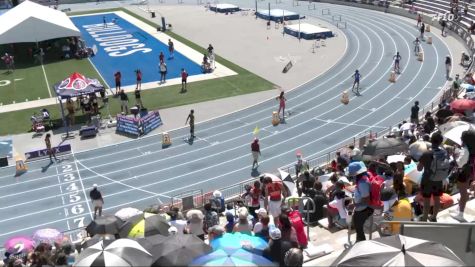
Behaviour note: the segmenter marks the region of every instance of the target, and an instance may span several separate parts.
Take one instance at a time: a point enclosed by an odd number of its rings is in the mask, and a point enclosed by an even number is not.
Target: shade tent
[[[80,36],[81,34],[79,30],[65,13],[30,1],[24,1],[24,2],[0,16],[0,44],[18,43],[27,42],[38,42],[51,39],[75,36]]]
[[[60,98],[65,99],[82,95],[90,94],[91,93],[96,93],[105,90],[104,86],[100,83],[98,79],[90,79],[79,73],[75,72],[68,77],[62,81],[55,84],[54,87],[56,93]]]

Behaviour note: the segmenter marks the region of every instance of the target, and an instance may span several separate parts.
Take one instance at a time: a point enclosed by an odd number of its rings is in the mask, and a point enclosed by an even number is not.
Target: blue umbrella
[[[222,249],[217,250],[213,252],[199,257],[193,260],[190,266],[275,266],[275,264],[269,260],[261,256],[254,254],[243,249],[239,249],[234,251],[230,253]]]
[[[259,237],[238,233],[231,234],[227,233],[222,236],[222,237],[212,240],[210,244],[214,251],[215,250],[222,249],[228,252],[235,250],[241,249],[245,245],[252,246],[257,253],[262,254],[262,252],[267,246],[267,242],[263,239]]]

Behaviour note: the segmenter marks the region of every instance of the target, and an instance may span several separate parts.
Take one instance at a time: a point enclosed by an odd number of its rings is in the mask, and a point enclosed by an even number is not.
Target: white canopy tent
[[[46,40],[64,37],[79,36],[81,35],[79,30],[65,13],[30,1],[24,1],[24,2],[0,16],[0,44],[31,42],[38,42]]]

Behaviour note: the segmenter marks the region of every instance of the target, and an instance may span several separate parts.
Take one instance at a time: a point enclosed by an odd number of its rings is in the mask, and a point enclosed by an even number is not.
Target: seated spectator
[[[385,220],[392,221],[409,221],[413,220],[414,216],[411,204],[404,191],[399,193],[399,196],[397,195],[395,190],[391,188],[384,188],[381,194],[381,200],[383,201],[384,205],[383,213]],[[393,235],[400,234],[400,223],[390,223],[386,228],[387,232]]]
[[[315,182],[316,178],[307,170],[306,170],[301,174],[300,174],[296,182],[297,187],[299,195],[300,197],[302,194],[303,193],[308,196],[310,190]]]
[[[316,181],[313,186],[314,190],[314,195],[313,200],[315,204],[315,212],[313,213],[314,217],[313,216],[312,220],[318,221],[323,218],[325,217],[325,208],[324,206],[328,204],[328,200],[325,194],[322,190],[322,184],[320,181]]]
[[[348,218],[347,203],[348,202],[344,191],[343,190],[344,186],[343,182],[339,181],[336,184],[335,192],[333,193],[334,197],[332,201],[328,204],[329,206],[327,215],[329,224],[328,227],[331,228],[335,226],[338,226],[342,228],[347,228],[347,216]]]
[[[207,230],[208,234],[208,238],[209,242],[210,242],[215,239],[222,237],[226,231],[224,227],[220,225],[216,225],[212,227],[211,227]]]
[[[68,266],[67,259],[67,255],[62,252],[61,252],[57,255],[55,263],[55,267],[66,267]]]
[[[225,229],[227,233],[232,233],[235,225],[235,219],[233,214],[228,212],[226,212],[226,222]]]
[[[202,212],[199,210],[191,210],[187,212],[188,225],[187,228],[187,233],[192,234],[204,241],[205,232],[204,231],[203,220],[204,216]]]
[[[303,265],[303,254],[301,249],[293,248],[290,249],[290,250],[285,253],[284,261],[285,265],[285,266],[300,267]]]
[[[204,206],[204,219],[203,224],[204,222],[203,228],[204,226],[205,231],[210,228],[214,226],[219,224],[219,219],[218,214],[214,211],[212,209],[212,204],[210,203],[206,203]]]
[[[267,248],[265,248],[263,252],[263,256],[272,261],[276,263],[280,266],[285,266],[284,260],[286,252],[290,250],[293,246],[290,242],[281,239],[282,235],[280,229],[275,227],[272,227],[269,232],[270,240]]]
[[[294,247],[298,247],[298,244],[297,233],[291,222],[289,218],[286,213],[281,213],[278,218],[278,226],[281,232],[281,234],[282,240],[291,242],[291,243]]]
[[[259,222],[256,223],[253,229],[253,231],[255,235],[260,237],[267,241],[269,241],[269,225],[270,219],[268,215],[266,214],[264,214],[260,216],[260,218]]]
[[[239,232],[243,234],[247,234],[252,235],[252,226],[249,222],[248,218],[249,214],[247,209],[246,207],[242,207],[238,209],[238,222],[234,225],[233,232]]]
[[[225,211],[224,198],[222,197],[222,193],[219,191],[217,190],[213,192],[213,197],[210,201],[212,205],[212,210],[213,210],[219,214]]]
[[[170,220],[169,224],[177,229],[177,234],[183,234],[185,233],[185,229],[187,225],[187,221],[182,218],[184,218],[178,207],[173,207],[169,215],[170,215]]]

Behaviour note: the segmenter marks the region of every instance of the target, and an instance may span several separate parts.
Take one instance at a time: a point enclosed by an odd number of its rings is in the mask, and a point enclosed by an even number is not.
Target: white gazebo
[[[81,34],[79,30],[65,13],[27,0],[0,16],[0,44],[31,42],[40,42],[46,40],[65,37],[80,36]]]

